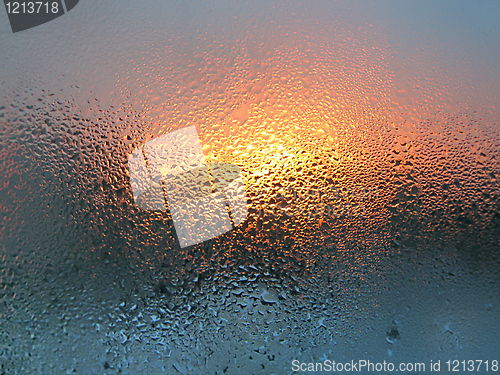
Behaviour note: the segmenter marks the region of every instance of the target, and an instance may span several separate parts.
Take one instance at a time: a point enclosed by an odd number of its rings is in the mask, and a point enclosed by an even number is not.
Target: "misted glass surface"
[[[318,373],[470,373],[485,374],[499,373],[500,337],[500,3],[496,1],[393,2],[389,1],[161,1],[81,1],[70,13],[23,32],[12,33],[6,11],[0,13],[0,374],[281,374]],[[130,162],[138,154],[146,170],[147,147],[173,131],[194,126],[201,145],[205,180],[217,188],[217,165],[233,165],[233,179],[247,201],[247,210],[224,213],[225,232],[201,243],[181,247],[174,214],[184,209],[168,206],[168,199],[155,206],[142,206],[132,192]],[[168,193],[168,180],[156,180],[156,194]],[[332,368],[331,364],[358,364],[352,370]],[[377,370],[384,362],[395,366]]]

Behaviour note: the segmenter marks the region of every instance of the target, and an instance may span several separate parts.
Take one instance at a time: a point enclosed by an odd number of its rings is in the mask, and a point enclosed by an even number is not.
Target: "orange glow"
[[[396,61],[383,33],[372,26],[356,30],[328,28],[301,27],[310,34],[282,34],[282,30],[270,31],[280,35],[280,42],[255,44],[245,40],[222,42],[200,34],[199,46],[181,56],[166,52],[165,61],[176,61],[167,66],[157,65],[133,84],[139,87],[138,95],[130,105],[143,113],[142,136],[151,138],[169,131],[195,124],[208,162],[234,163],[241,166],[249,196],[250,217],[241,230],[245,231],[245,238],[253,238],[252,228],[257,229],[255,235],[275,238],[277,232],[299,227],[294,233],[296,244],[309,241],[317,231],[317,241],[324,241],[325,228],[339,228],[343,225],[362,227],[362,218],[377,216],[382,224],[390,215],[389,205],[396,193],[385,187],[396,182],[392,171],[402,175],[415,172],[410,161],[401,162],[402,152],[415,152],[410,143],[429,136],[426,119],[445,110],[452,114],[459,110],[451,104],[453,95],[444,83],[451,79],[459,82],[459,77],[446,77],[433,73],[432,66],[418,67],[410,62]],[[410,75],[420,70],[427,78],[428,87],[418,88]],[[401,65],[406,75],[393,71]],[[329,44],[314,41],[323,40],[326,34],[329,38]]]

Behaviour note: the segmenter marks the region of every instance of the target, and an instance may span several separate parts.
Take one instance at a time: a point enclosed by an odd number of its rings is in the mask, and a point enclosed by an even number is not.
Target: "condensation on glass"
[[[329,360],[411,363],[456,359],[498,360],[499,272],[499,44],[498,2],[419,3],[400,5],[390,2],[289,2],[173,3],[143,2],[79,3],[71,12],[38,27],[13,34],[6,14],[0,12],[0,356],[0,373],[194,374],[291,373],[293,359],[302,362]]]

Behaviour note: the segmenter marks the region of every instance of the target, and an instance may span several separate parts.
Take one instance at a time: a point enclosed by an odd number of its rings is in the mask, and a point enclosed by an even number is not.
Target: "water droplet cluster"
[[[454,81],[459,88],[466,85],[460,78],[432,74],[430,53],[421,57],[428,76],[411,77],[415,67],[400,73],[381,27],[357,26],[291,6],[259,17],[246,16],[230,22],[219,14],[217,26],[204,26],[189,33],[171,30],[171,38],[157,32],[130,46],[135,52],[118,58],[113,106],[70,84],[59,91],[45,89],[44,83],[25,77],[0,92],[0,362],[2,371],[56,373],[61,371],[127,373],[282,373],[293,359],[353,351],[364,337],[367,353],[382,345],[389,354],[406,352],[425,341],[425,354],[440,350],[453,354],[484,328],[460,323],[465,310],[491,317],[498,313],[498,291],[500,134],[498,109],[472,101],[454,103],[454,92],[442,82]],[[127,159],[138,146],[161,135],[191,125],[196,125],[207,161],[237,164],[241,169],[248,199],[249,218],[235,229],[212,240],[180,250],[169,211],[146,211],[134,205]],[[475,289],[477,304],[455,297],[455,290]],[[421,324],[427,328],[426,339],[416,334]],[[476,287],[489,282],[490,290]],[[229,25],[235,32],[222,31]]]

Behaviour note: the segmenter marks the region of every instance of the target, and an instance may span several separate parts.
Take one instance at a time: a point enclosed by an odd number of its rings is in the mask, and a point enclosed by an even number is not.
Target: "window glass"
[[[58,10],[41,18],[13,14],[14,2],[6,2],[0,18],[0,374],[271,374],[347,372],[360,373],[498,372],[500,330],[500,109],[500,2],[464,2],[218,1],[199,2],[115,1],[95,2],[66,0],[41,4],[41,11]],[[29,14],[30,3],[18,3],[16,9]]]

